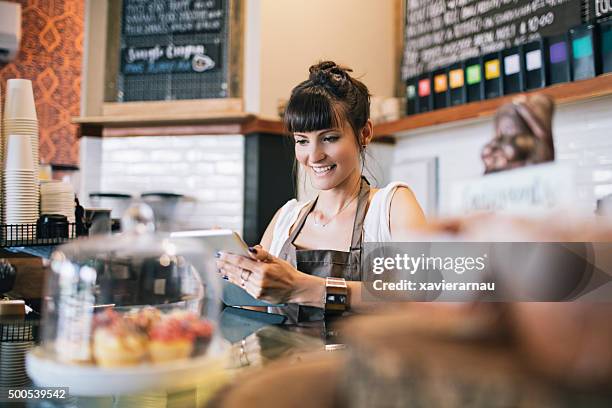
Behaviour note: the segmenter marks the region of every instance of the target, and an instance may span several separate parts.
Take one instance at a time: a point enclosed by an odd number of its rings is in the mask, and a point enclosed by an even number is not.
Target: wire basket
[[[40,337],[39,334],[39,330],[40,316],[35,313],[30,313],[25,318],[7,317],[0,317],[0,343],[33,342],[38,343]]]
[[[37,224],[0,224],[0,247],[14,247],[33,246],[56,245],[61,244],[71,239],[75,239],[77,235],[76,223],[70,223],[66,224],[44,225],[37,227]]]

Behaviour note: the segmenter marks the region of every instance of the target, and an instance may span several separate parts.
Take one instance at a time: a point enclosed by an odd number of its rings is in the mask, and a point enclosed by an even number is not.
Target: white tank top
[[[394,192],[397,187],[401,186],[409,188],[408,185],[402,182],[391,182],[385,187],[376,192],[373,196],[366,214],[363,227],[364,233],[363,242],[391,242],[392,238],[389,226],[391,200]],[[299,203],[296,199],[292,199],[285,204],[280,210],[273,232],[272,240],[269,251],[273,256],[278,256],[284,243],[289,236],[290,229],[296,222],[301,210],[313,200]]]

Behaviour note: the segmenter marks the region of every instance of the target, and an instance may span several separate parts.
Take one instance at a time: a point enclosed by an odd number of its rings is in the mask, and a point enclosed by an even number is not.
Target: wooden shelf
[[[79,136],[110,137],[143,136],[213,135],[249,134],[253,133],[284,134],[283,123],[277,120],[259,117],[249,113],[212,113],[193,115],[195,114],[176,115],[169,117],[156,117],[136,115],[82,117],[74,118],[73,123],[79,124]]]
[[[396,135],[421,128],[438,125],[446,124],[457,121],[473,119],[493,116],[499,106],[509,102],[519,94],[513,94],[508,96],[466,104],[425,113],[407,116],[395,121],[374,126],[374,133],[378,136],[389,135]],[[539,92],[551,96],[557,104],[564,104],[608,95],[612,95],[612,74],[606,74],[591,79],[555,85],[524,93]]]
[[[209,114],[176,114],[171,117],[157,117],[138,115],[75,117],[72,121],[79,126],[78,136],[104,137],[157,136],[217,135],[234,135],[238,134],[245,135],[261,133],[280,135],[286,135],[282,121],[275,118],[267,118],[246,113],[211,113]],[[395,143],[394,138],[386,135],[376,135],[373,140],[378,143]]]

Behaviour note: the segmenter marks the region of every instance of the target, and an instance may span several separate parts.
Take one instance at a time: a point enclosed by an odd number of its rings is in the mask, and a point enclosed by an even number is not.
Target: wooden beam
[[[123,127],[146,126],[169,126],[191,124],[230,123],[242,123],[254,117],[253,115],[244,113],[204,113],[195,114],[177,114],[171,117],[153,117],[149,115],[117,116],[103,116],[79,117],[73,118],[72,122],[81,125],[100,125],[105,127]]]
[[[104,103],[102,116],[118,117],[131,116],[135,116],[157,118],[172,118],[178,115],[191,115],[193,116],[205,114],[235,114],[243,112],[242,98],[218,98],[216,99],[186,100],[163,101],[108,103]]]
[[[169,126],[161,126],[121,127],[108,127],[104,128],[102,137],[121,137],[144,136],[177,136],[200,135],[233,135],[242,134],[240,124],[236,124],[229,123],[227,124],[179,125]]]
[[[100,137],[162,136],[215,135],[232,135],[269,134],[287,136],[283,122],[272,118],[265,118],[246,113],[234,114],[223,114],[177,115],[172,118],[152,118],[148,116],[122,116],[114,117],[106,116],[84,117],[73,118],[73,122],[79,125],[79,136]],[[395,143],[394,137],[386,135],[374,137],[374,142],[381,143]]]
[[[285,135],[288,133],[285,130],[284,125],[281,121],[269,119],[264,119],[255,117],[251,120],[243,123],[242,128],[242,133],[246,135],[253,133],[267,133]]]

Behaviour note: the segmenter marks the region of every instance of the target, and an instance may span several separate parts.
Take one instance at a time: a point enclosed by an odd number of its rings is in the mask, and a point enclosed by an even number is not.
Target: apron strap
[[[313,201],[313,202],[306,207],[307,208],[304,214],[293,231],[289,237],[287,241],[293,244],[295,240],[301,231],[305,224],[308,216],[311,212],[316,204],[316,203],[318,199],[318,195]]]
[[[356,212],[354,222],[350,250],[361,249],[363,233],[363,226],[368,206],[368,201],[370,189],[370,185],[366,178],[362,176]]]
[[[317,196],[312,203],[308,205],[305,213],[299,221],[296,227],[285,241],[281,249],[280,253],[280,257],[294,264],[293,266],[296,266],[294,256],[291,256],[292,254],[291,248],[297,236],[305,224],[307,217],[314,207],[319,196]]]

